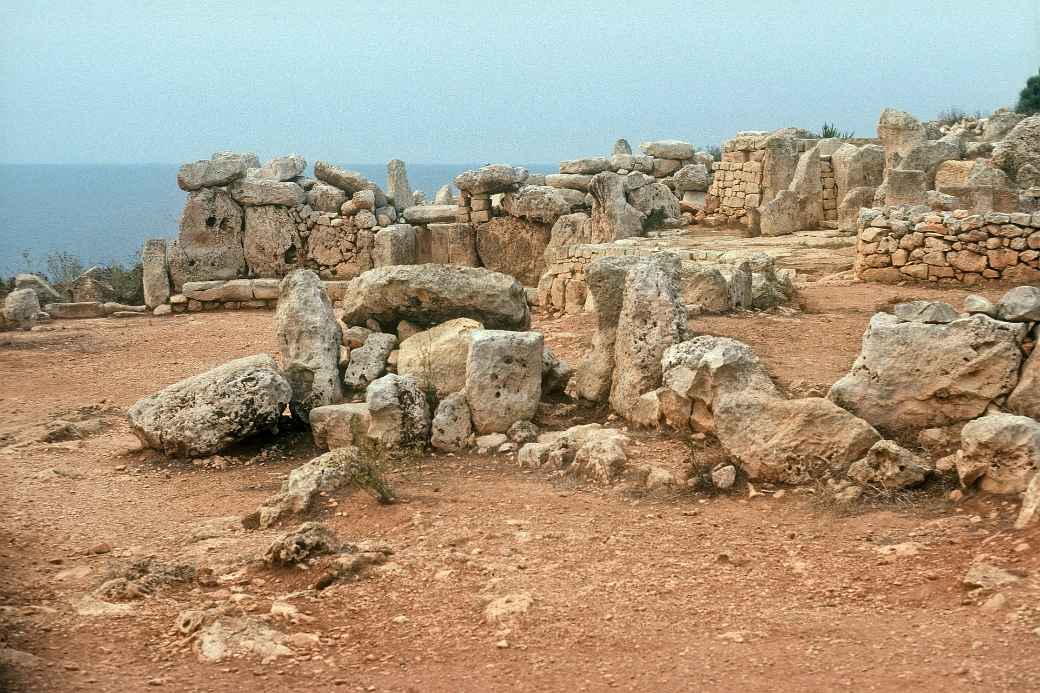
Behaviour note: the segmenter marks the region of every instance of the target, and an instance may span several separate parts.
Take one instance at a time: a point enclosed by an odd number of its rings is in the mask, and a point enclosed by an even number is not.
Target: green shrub
[[[854,137],[855,133],[852,131],[840,131],[833,123],[825,122],[822,127],[818,137],[826,139],[832,138],[843,139],[850,139]]]
[[[69,284],[83,273],[85,269],[81,260],[77,257],[67,252],[52,252],[47,255],[46,262],[46,278],[51,284],[60,285]]]
[[[1040,113],[1040,69],[1036,75],[1032,76],[1027,79],[1026,86],[1022,89],[1016,109],[1017,113],[1032,114]]]
[[[143,284],[143,270],[142,265],[139,261],[125,267],[122,263],[114,262],[108,266],[111,285],[115,291],[117,301],[129,305],[144,305]]]

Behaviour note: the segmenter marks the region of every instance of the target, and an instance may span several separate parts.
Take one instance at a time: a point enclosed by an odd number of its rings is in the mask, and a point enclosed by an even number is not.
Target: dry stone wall
[[[1035,283],[1040,281],[1040,213],[973,213],[969,210],[938,212],[920,208],[886,207],[862,209],[860,213],[855,272],[860,280],[893,283],[908,280],[918,280],[957,285],[974,285],[990,280],[1002,280],[1017,283]]]

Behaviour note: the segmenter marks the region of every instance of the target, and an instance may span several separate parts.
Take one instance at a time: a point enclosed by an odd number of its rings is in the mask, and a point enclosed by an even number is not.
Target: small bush
[[[129,305],[144,305],[143,286],[143,269],[140,261],[131,265],[125,266],[121,263],[112,263],[108,268],[110,275],[110,282],[115,292],[117,301]]]
[[[855,133],[852,131],[840,131],[833,123],[825,122],[822,127],[818,137],[825,139],[833,138],[842,139],[850,139],[854,137]]]
[[[969,114],[965,111],[956,107],[950,107],[950,108],[939,113],[936,120],[942,125],[951,126],[969,117]]]
[[[47,269],[46,276],[50,283],[60,285],[69,284],[83,273],[85,269],[81,260],[69,252],[52,252],[47,255],[46,262]]]

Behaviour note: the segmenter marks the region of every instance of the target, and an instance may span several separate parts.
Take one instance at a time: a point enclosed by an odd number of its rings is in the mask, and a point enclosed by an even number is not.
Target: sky
[[[6,0],[0,6],[0,163],[173,163],[204,158],[219,150],[255,151],[263,158],[293,152],[339,162],[376,163],[397,157],[413,163],[496,162],[548,162],[609,153],[614,140],[683,139],[702,147],[720,143],[738,131],[795,126],[817,130],[825,120],[861,136],[872,136],[879,111],[894,106],[926,120],[953,106],[971,112],[1013,105],[1027,78],[1040,68],[1040,4],[1039,0],[755,2],[615,2],[325,1],[289,2],[163,0],[62,2]]]

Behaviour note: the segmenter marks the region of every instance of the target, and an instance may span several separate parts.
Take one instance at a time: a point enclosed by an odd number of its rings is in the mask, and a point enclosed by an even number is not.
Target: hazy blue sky
[[[897,107],[927,118],[952,105],[971,111],[1013,104],[1027,77],[1040,67],[1039,0],[995,1],[657,2],[403,2],[302,2],[153,0],[59,2],[8,0],[0,6],[0,162],[174,162],[204,157],[219,149],[253,150],[263,157],[290,152],[342,162],[371,163],[398,157],[410,162],[547,161],[608,152],[614,139],[683,138],[701,145],[720,142],[739,130],[798,126],[816,128],[826,119],[867,137],[884,105]]]

